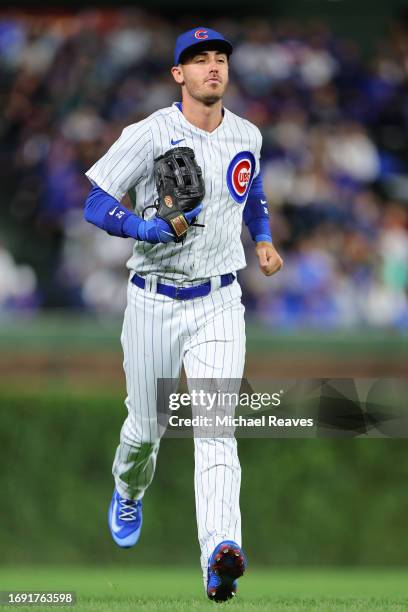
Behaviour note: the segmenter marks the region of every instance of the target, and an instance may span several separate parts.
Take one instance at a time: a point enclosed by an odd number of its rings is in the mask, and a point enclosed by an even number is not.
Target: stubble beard
[[[194,99],[208,107],[212,106],[218,102],[222,99],[226,89],[225,85],[220,93],[202,93],[195,91],[189,91],[190,96],[194,98]]]
[[[198,99],[206,106],[211,106],[218,102],[218,101],[222,99],[222,95],[216,95],[212,94],[214,95],[206,95]]]

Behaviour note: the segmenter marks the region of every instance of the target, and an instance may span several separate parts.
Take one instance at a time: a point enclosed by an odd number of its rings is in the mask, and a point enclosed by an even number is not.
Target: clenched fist
[[[283,265],[283,261],[273,245],[269,242],[265,241],[261,241],[256,244],[256,253],[259,261],[259,265],[261,270],[264,275],[269,276],[273,275],[281,269]]]

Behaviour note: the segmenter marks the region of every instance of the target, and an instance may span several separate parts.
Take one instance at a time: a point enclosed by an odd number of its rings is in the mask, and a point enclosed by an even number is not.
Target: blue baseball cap
[[[216,31],[209,28],[202,27],[198,27],[180,34],[176,41],[174,53],[174,65],[179,64],[181,58],[185,51],[197,45],[201,45],[206,48],[208,42],[215,42],[219,44],[215,45],[229,56],[232,52],[233,48],[231,43],[225,39],[223,35]],[[200,51],[198,47],[197,52]]]

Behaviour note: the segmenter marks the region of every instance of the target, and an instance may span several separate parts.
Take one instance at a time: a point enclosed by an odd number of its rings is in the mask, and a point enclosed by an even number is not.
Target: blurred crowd
[[[272,232],[275,244],[285,259],[284,271],[270,279],[260,275],[248,232],[242,231],[249,266],[240,274],[247,310],[274,326],[293,328],[382,327],[408,330],[408,26],[401,19],[390,26],[389,34],[365,55],[355,42],[336,37],[324,23],[273,22],[266,19],[220,19],[209,24],[235,43],[231,63],[231,82],[224,106],[254,122],[263,131],[263,173],[265,190],[270,204]],[[91,10],[75,13],[46,13],[10,12],[0,17],[0,64],[2,84],[0,126],[2,188],[0,214],[0,312],[63,307],[106,313],[121,313],[125,302],[126,261],[132,241],[112,237],[82,221],[82,207],[90,186],[83,174],[119,135],[123,127],[180,98],[169,72],[175,37],[192,24],[172,21],[138,10]]]

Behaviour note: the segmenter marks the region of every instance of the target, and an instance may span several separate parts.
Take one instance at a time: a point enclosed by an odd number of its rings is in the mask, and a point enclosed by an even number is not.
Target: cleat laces
[[[134,500],[120,499],[119,502],[120,507],[119,514],[119,519],[126,522],[135,521],[137,518],[137,513],[140,505],[140,501]]]

